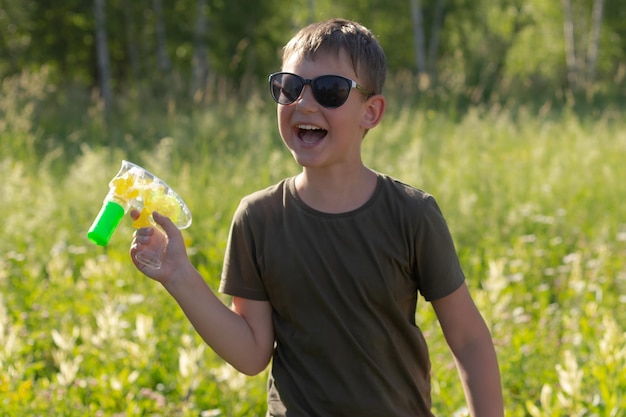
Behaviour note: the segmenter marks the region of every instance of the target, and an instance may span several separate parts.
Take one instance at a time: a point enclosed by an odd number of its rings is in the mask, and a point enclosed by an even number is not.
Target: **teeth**
[[[304,130],[324,130],[316,126],[310,125],[298,125],[298,128]]]

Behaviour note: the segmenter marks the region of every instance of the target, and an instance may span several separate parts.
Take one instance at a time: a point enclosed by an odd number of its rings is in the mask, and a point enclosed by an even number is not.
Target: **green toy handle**
[[[120,204],[114,201],[105,201],[98,215],[94,221],[87,234],[88,238],[99,246],[103,246],[107,245],[125,213],[125,208]]]

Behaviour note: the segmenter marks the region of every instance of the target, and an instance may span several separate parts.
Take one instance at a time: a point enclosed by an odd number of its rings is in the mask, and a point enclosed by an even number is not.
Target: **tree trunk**
[[[156,44],[157,54],[157,65],[160,70],[165,73],[169,73],[171,68],[171,63],[167,51],[167,47],[165,26],[163,18],[162,0],[153,0],[153,5],[155,13]]]
[[[564,19],[563,23],[564,25],[564,38],[565,52],[567,71],[567,80],[570,89],[574,91],[578,90],[578,67],[576,57],[575,41],[574,22],[572,6],[571,0],[562,0],[562,4]]]
[[[444,20],[445,0],[437,0],[435,6],[434,16],[432,24],[431,34],[428,51],[427,69],[432,78],[437,79],[436,63],[438,51],[440,35]]]
[[[105,4],[105,0],[94,0],[94,10],[96,25],[96,45],[99,81],[104,107],[104,113],[106,121],[108,122],[111,108],[112,96],[110,84],[110,66],[106,27]]]
[[[586,82],[588,86],[594,83],[596,78],[597,64],[598,57],[603,13],[604,5],[604,0],[594,0],[592,14],[592,23],[589,40],[587,55],[587,77]]]
[[[206,8],[207,4],[206,0],[197,0],[197,16],[195,28],[194,50],[192,66],[192,78],[191,95],[195,100],[200,101],[203,97],[206,86],[209,69],[208,59],[206,49],[207,49],[206,38],[207,29]]]
[[[423,81],[428,81],[428,75],[426,66],[425,41],[423,18],[422,10],[420,0],[411,0],[411,12],[413,31],[415,54],[417,72],[420,79],[420,86],[424,86]]]
[[[132,74],[135,80],[140,79],[141,73],[138,49],[136,38],[137,35],[132,11],[133,3],[128,1],[123,1],[123,6],[127,43],[127,51],[129,58]]]

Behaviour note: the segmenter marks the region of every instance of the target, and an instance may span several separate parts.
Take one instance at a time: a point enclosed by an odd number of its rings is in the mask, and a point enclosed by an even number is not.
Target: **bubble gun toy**
[[[132,224],[133,228],[154,227],[155,223],[151,215],[155,211],[170,218],[179,229],[184,229],[190,226],[192,220],[191,213],[181,198],[162,180],[140,166],[124,160],[119,171],[109,184],[110,191],[106,196],[100,211],[87,233],[88,238],[98,245],[103,246],[107,245],[123,216],[132,208],[139,210],[141,215]],[[154,268],[161,268],[161,256],[166,244],[167,238],[160,228],[155,227],[155,235],[153,239],[156,243],[144,248],[137,253],[136,258],[139,262]]]

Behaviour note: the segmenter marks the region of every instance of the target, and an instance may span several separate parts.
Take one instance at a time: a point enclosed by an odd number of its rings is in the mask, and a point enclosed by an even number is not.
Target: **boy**
[[[161,283],[179,304],[200,335],[215,352],[240,371],[253,376],[273,362],[268,384],[268,416],[382,416],[431,416],[429,353],[419,327],[414,323],[418,291],[431,302],[456,361],[472,416],[504,416],[499,372],[492,338],[468,291],[448,228],[432,196],[367,168],[361,160],[361,143],[367,131],[379,123],[385,111],[385,98],[381,95],[386,69],[384,52],[369,30],[355,22],[337,19],[306,26],[284,48],[282,71],[269,76],[270,89],[277,106],[278,125],[282,140],[302,169],[298,175],[243,198],[233,218],[219,290],[233,296],[232,309],[223,305],[188,260],[181,234],[168,219],[155,213],[154,218],[170,238],[162,268],[155,270],[133,261],[142,272]],[[131,249],[131,257],[151,243],[152,228],[137,230]]]

